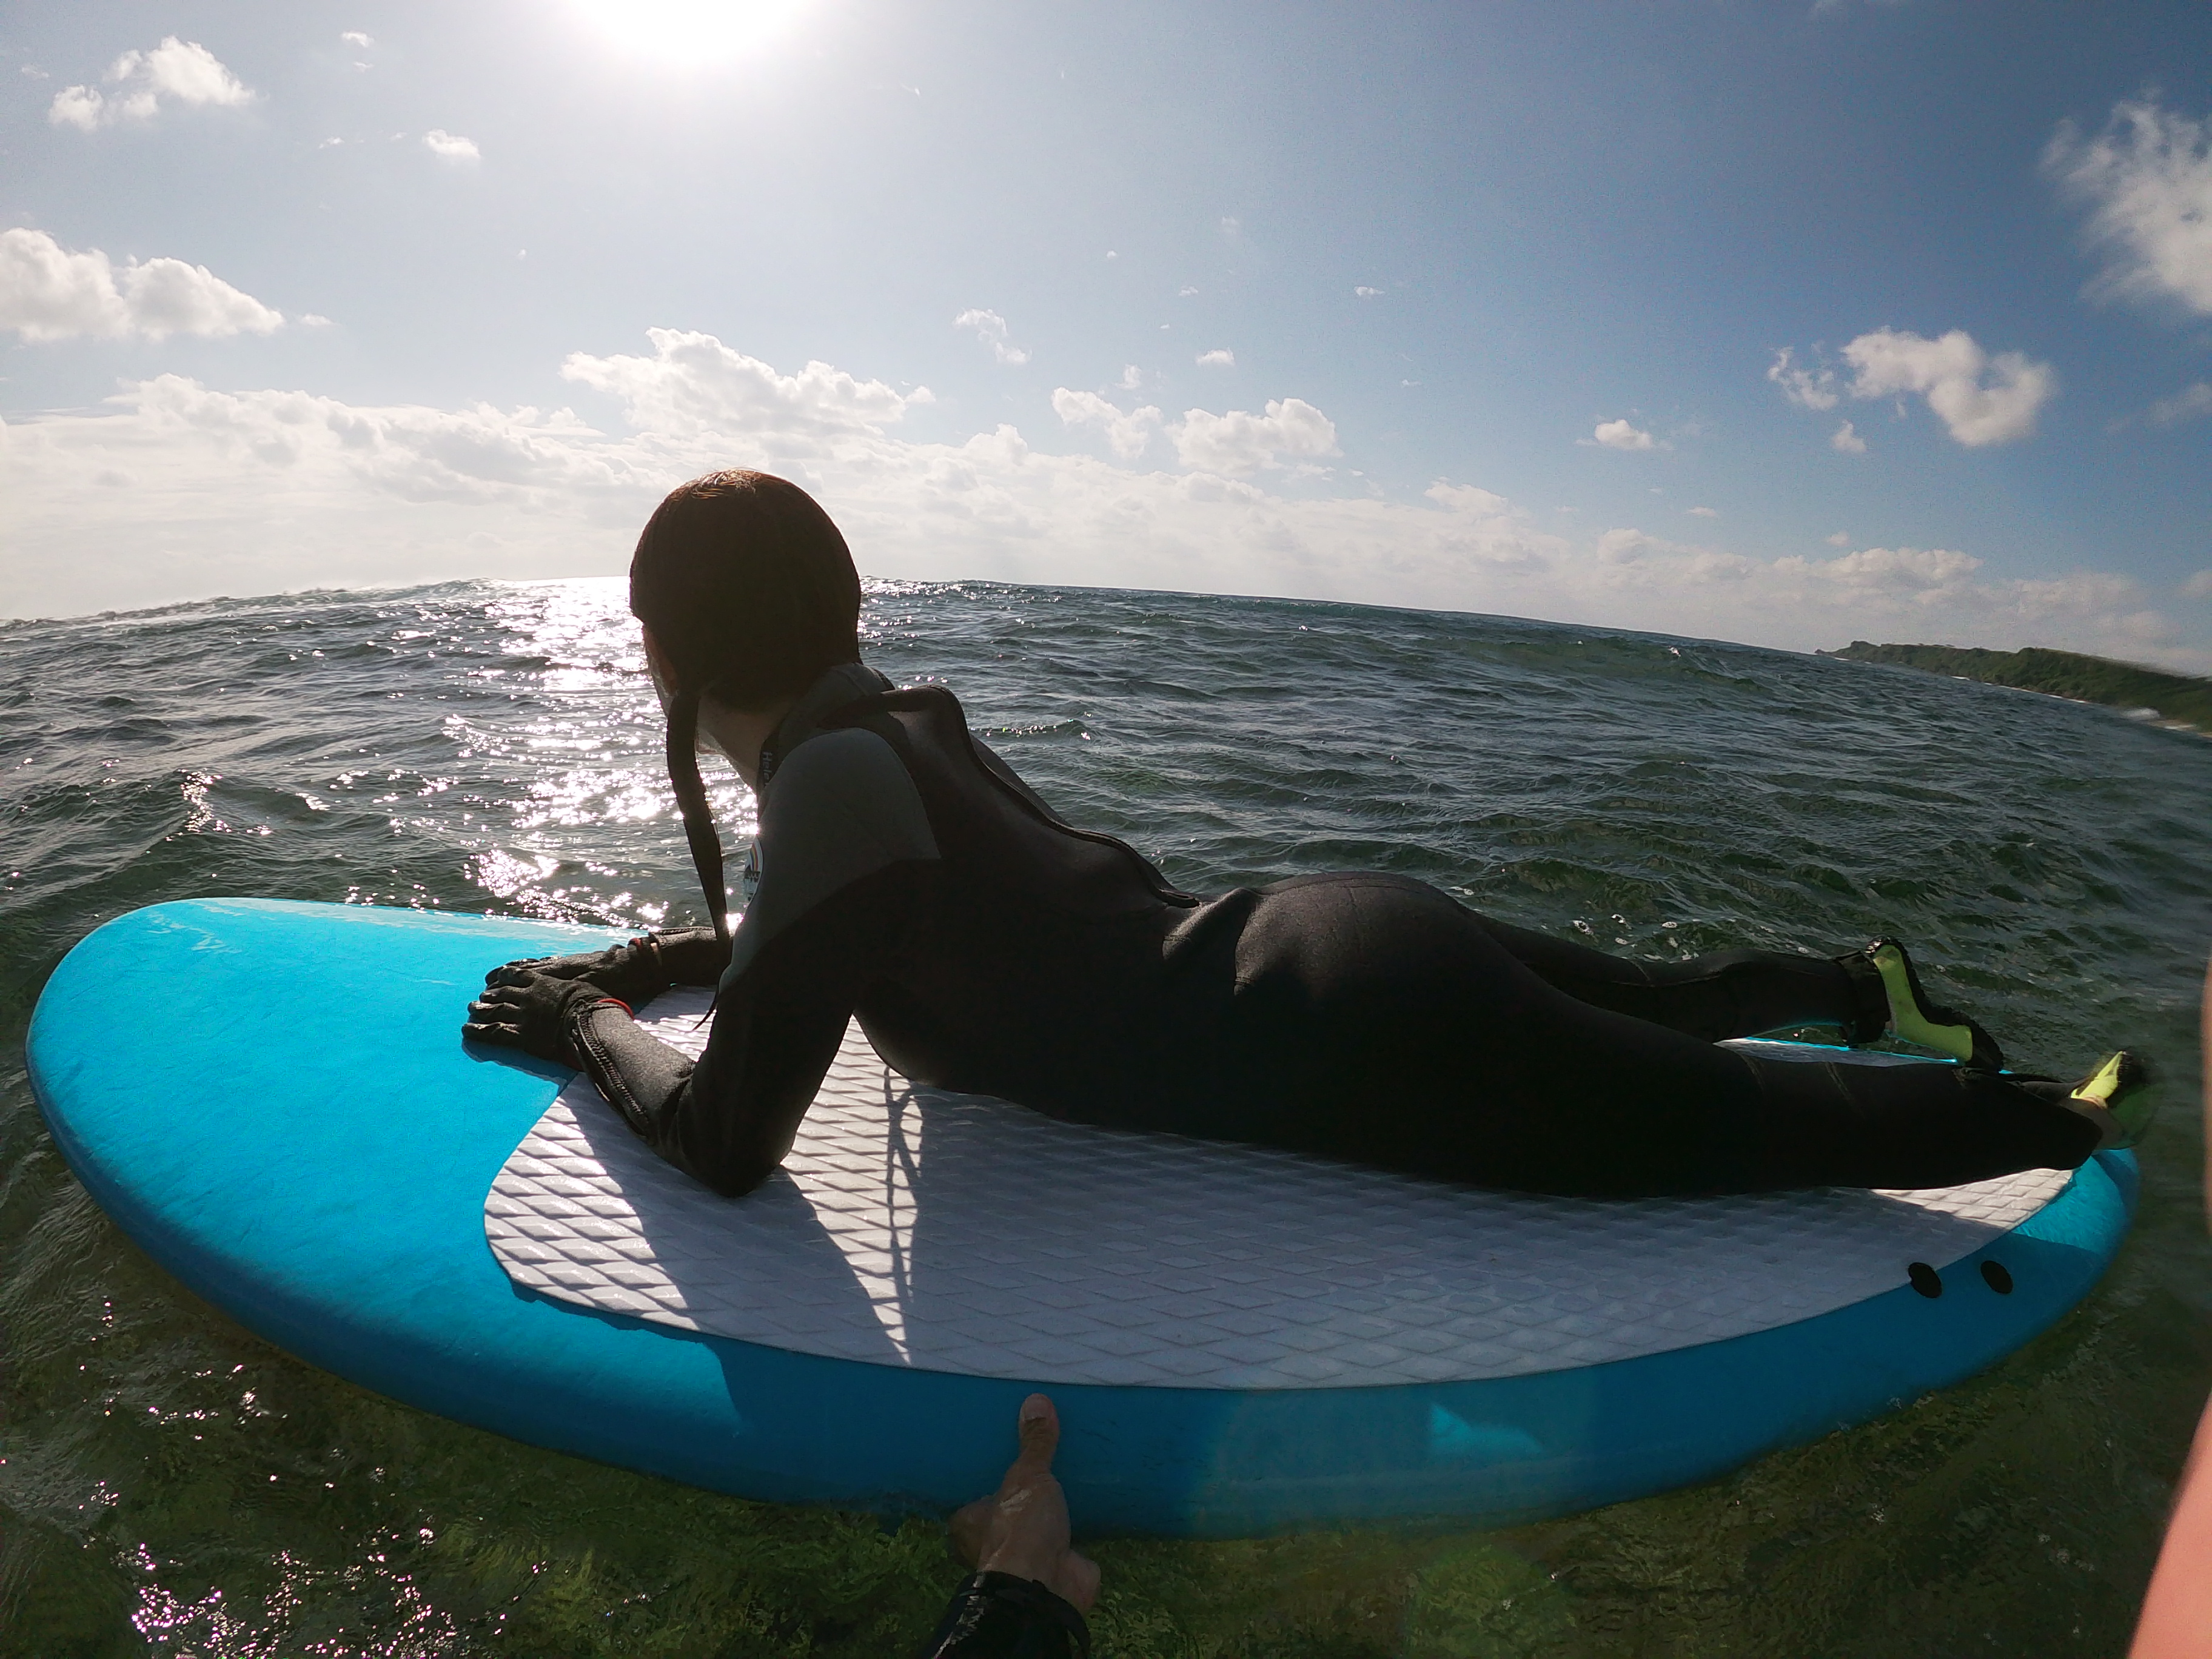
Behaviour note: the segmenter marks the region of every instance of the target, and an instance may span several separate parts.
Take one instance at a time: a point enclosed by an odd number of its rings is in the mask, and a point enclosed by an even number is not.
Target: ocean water
[[[1705,1486],[1510,1532],[1367,1529],[1219,1545],[1104,1540],[1101,1656],[2110,1654],[2122,1650],[2212,1361],[2212,1260],[2202,1214],[2193,1008],[2212,921],[2212,743],[2024,692],[1747,647],[1499,619],[1296,603],[1005,586],[872,585],[868,656],[896,679],[951,684],[978,729],[1069,818],[1126,836],[1194,891],[1336,867],[1412,873],[1496,915],[1632,952],[1668,956],[1740,943],[1830,952],[1883,932],[1908,938],[1930,980],[1997,1030],[2019,1065],[2063,1071],[2124,1040],[2171,1080],[2135,1236],[2100,1291],[2047,1335],[1984,1377]],[[65,1171],[27,1088],[21,1042],[39,987],[71,943],[109,916],[170,897],[236,893],[538,915],[642,927],[691,921],[700,908],[659,767],[659,721],[616,582],[319,593],[0,627],[0,1652],[53,1656],[891,1655],[919,1640],[958,1573],[931,1523],[748,1504],[531,1449],[398,1407],[287,1358],[179,1288],[113,1229]],[[746,837],[749,803],[733,779],[715,787],[732,848]],[[343,1018],[336,987],[301,987],[301,1019]]]

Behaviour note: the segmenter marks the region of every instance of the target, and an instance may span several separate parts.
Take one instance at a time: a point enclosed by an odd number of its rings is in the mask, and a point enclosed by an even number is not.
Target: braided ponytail
[[[674,691],[667,714],[666,764],[681,815],[693,864],[707,902],[718,943],[726,946],[729,939],[722,849],[699,767],[696,748],[697,724],[702,693],[696,688]]]

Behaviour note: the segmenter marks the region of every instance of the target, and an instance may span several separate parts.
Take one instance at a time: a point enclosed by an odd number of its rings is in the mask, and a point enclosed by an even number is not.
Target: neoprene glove
[[[711,928],[649,934],[606,950],[564,956],[517,960],[489,971],[485,979],[488,988],[507,984],[516,974],[542,974],[564,979],[588,979],[604,992],[636,1008],[676,983],[708,986],[716,982],[727,962],[727,948],[719,945]]]
[[[570,1036],[575,1021],[589,1008],[609,1000],[611,994],[589,976],[563,976],[512,963],[493,974],[497,982],[469,1006],[463,1038],[519,1048],[536,1057],[573,1067],[581,1066]]]

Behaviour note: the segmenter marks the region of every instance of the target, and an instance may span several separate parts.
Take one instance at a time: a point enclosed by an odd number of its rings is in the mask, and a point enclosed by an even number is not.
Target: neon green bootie
[[[2099,1150],[2124,1149],[2136,1146],[2148,1132],[2157,1113],[2158,1101],[2150,1086],[2152,1080],[2148,1067],[2131,1051],[2121,1050],[2109,1054],[2072,1090],[2068,1101],[2099,1122],[2103,1136]]]
[[[1895,1036],[1978,1069],[2002,1071],[2005,1062],[2000,1046],[1978,1024],[1954,1010],[1929,1001],[1923,990],[1908,953],[1895,939],[1875,939],[1862,953],[1864,960],[1878,975],[1888,1005],[1888,1029]]]

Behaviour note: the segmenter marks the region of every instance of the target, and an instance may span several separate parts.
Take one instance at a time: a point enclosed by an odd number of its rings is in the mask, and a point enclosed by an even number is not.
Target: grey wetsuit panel
[[[760,805],[759,887],[734,933],[725,988],[745,972],[763,947],[831,895],[865,878],[900,863],[936,861],[940,854],[919,792],[890,742],[869,729],[850,727],[817,733],[793,749],[763,791]]]

